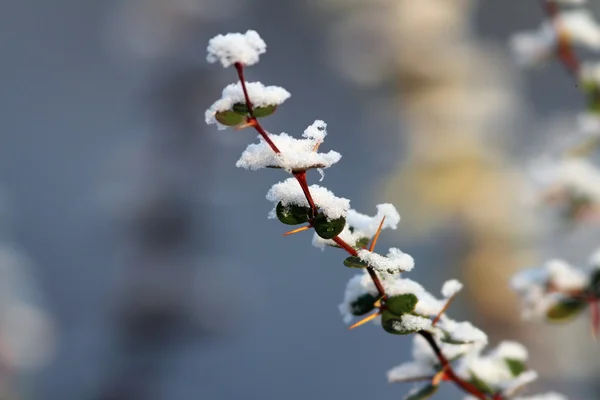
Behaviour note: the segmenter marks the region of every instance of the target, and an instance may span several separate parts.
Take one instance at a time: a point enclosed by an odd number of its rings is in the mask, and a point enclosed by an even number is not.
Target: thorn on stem
[[[287,236],[291,235],[308,230],[312,227],[310,224],[309,225],[298,228],[287,232],[283,234],[283,236]]]
[[[370,253],[371,252],[373,251],[378,240],[380,234],[386,217],[384,216],[381,221],[378,228],[376,233],[372,240],[372,242],[369,248]]]
[[[351,330],[363,325],[370,321],[374,319],[378,316],[381,315],[381,311],[380,310],[366,317],[349,327],[349,330]]]

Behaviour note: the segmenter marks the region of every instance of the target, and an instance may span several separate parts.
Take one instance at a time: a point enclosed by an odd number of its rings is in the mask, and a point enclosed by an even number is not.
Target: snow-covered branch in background
[[[385,229],[396,229],[401,217],[392,204],[379,204],[374,218],[350,209],[350,201],[321,186],[307,184],[306,171],[313,168],[324,169],[339,161],[341,156],[336,152],[318,153],[326,134],[324,121],[317,121],[308,127],[301,140],[286,134],[272,135],[265,130],[260,121],[274,112],[289,95],[285,90],[244,81],[244,68],[257,62],[267,47],[255,31],[249,31],[244,34],[237,33],[218,36],[210,40],[207,61],[235,67],[239,81],[225,89],[222,96],[207,112],[207,122],[243,129],[252,128],[259,134],[260,144],[250,144],[237,163],[238,167],[254,170],[262,168],[279,168],[293,176],[272,186],[265,197],[275,205],[269,216],[287,225],[302,226],[284,234],[289,235],[314,230],[312,242],[318,248],[332,247],[344,249],[348,254],[342,264],[360,272],[349,281],[339,308],[345,323],[361,318],[349,328],[355,328],[369,321],[377,321],[386,332],[397,335],[414,334],[414,361],[392,369],[388,375],[390,381],[417,381],[422,383],[405,397],[411,400],[426,399],[433,395],[444,381],[451,381],[466,393],[469,399],[493,400],[528,399],[519,396],[526,385],[538,376],[526,367],[527,351],[517,343],[505,342],[493,351],[484,352],[488,339],[485,333],[468,322],[457,322],[445,314],[452,301],[462,288],[462,284],[454,279],[446,282],[441,289],[442,298],[436,297],[417,282],[401,276],[414,268],[415,263],[412,257],[395,247],[378,254],[375,249],[380,233]],[[529,397],[529,400],[559,400],[565,397],[553,394]]]
[[[600,26],[585,6],[586,0],[544,0],[542,4],[548,18],[537,32],[516,33],[510,42],[517,61],[524,66],[534,66],[553,58],[558,59],[573,77],[587,99],[587,108],[578,116],[576,132],[569,132],[571,139],[569,144],[558,156],[545,158],[532,163],[531,172],[534,202],[552,205],[569,222],[588,222],[597,223],[600,219],[600,170],[594,161],[600,142],[600,63],[588,60],[582,60],[577,52],[581,48],[591,53],[600,51]],[[512,286],[520,295],[524,304],[523,317],[543,319],[550,321],[565,321],[578,315],[589,306],[592,322],[592,332],[597,336],[600,332],[600,257],[597,252],[587,267],[577,268],[561,260],[550,260],[541,267],[521,271],[512,280]]]

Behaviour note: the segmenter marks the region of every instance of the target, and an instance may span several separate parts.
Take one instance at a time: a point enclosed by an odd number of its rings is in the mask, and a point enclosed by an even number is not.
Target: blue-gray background
[[[106,30],[119,2],[68,0],[4,0],[0,8],[0,77],[0,182],[10,201],[10,240],[31,258],[46,310],[54,319],[59,333],[55,356],[46,367],[24,375],[17,386],[26,399],[287,399],[400,399],[408,388],[386,383],[385,371],[409,357],[410,339],[390,336],[370,327],[347,332],[337,310],[349,272],[341,266],[340,253],[330,249],[322,253],[310,246],[308,237],[281,238],[282,226],[265,218],[269,208],[263,195],[281,175],[276,171],[253,173],[233,167],[238,155],[252,138],[248,132],[218,132],[201,124],[204,109],[219,95],[222,85],[234,80],[233,72],[203,64],[206,40],[218,33],[256,28],[270,46],[264,61],[249,71],[249,78],[283,86],[293,94],[291,100],[268,123],[270,128],[298,134],[316,118],[327,120],[331,132],[326,144],[344,154],[341,163],[327,172],[326,184],[335,192],[352,199],[356,208],[373,213],[372,195],[366,196],[374,177],[392,169],[400,149],[371,141],[363,115],[371,99],[338,75],[326,61],[323,37],[328,29],[327,17],[301,1],[249,0],[243,11],[221,22],[200,22],[184,56],[173,55],[152,61],[132,60],[107,45]],[[140,349],[124,340],[122,303],[128,301],[131,276],[143,275],[144,257],[158,259],[173,249],[142,255],[148,243],[135,239],[139,232],[106,195],[113,180],[123,179],[138,144],[150,142],[156,152],[167,151],[155,169],[186,159],[181,186],[194,220],[182,229],[187,242],[180,251],[201,261],[191,269],[225,268],[218,291],[212,293],[205,318],[218,324],[182,329],[186,334],[158,332],[147,347],[162,347],[159,351]],[[536,2],[480,0],[475,16],[478,35],[502,46],[513,29],[536,26],[541,15]],[[524,89],[540,115],[579,106],[581,99],[556,65],[528,77]],[[434,251],[437,243],[429,242],[402,249],[414,255],[418,266],[410,276],[436,288],[451,275]],[[147,186],[161,179],[161,171],[146,174]],[[133,339],[156,326],[128,330]],[[348,160],[361,159],[360,169]],[[181,271],[175,267],[163,277]]]

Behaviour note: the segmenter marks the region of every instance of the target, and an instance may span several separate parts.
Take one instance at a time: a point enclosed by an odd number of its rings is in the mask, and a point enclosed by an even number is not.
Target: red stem
[[[248,110],[249,117],[247,122],[256,129],[261,136],[267,143],[275,153],[280,154],[281,152],[268,135],[268,134],[260,124],[258,120],[254,115],[254,108],[249,96],[244,75],[243,64],[238,62],[234,64],[240,81]]]
[[[560,11],[558,4],[553,0],[542,0],[542,6],[551,22],[553,23],[558,42],[557,55],[559,59],[565,68],[571,75],[577,79],[578,77],[581,64],[572,48],[572,47],[567,36],[562,33],[558,18]]]
[[[481,400],[485,400],[489,397],[480,391],[479,389],[472,384],[460,378],[454,371],[450,363],[444,355],[431,333],[427,331],[419,331],[418,333],[425,339],[433,350],[441,365],[446,371],[447,377],[464,391],[476,397]],[[502,400],[501,397],[497,400]]]
[[[313,219],[317,214],[317,208],[315,204],[309,189],[306,177],[306,171],[301,171],[299,172],[294,172],[293,175],[297,180],[306,198],[311,209]]]
[[[466,392],[471,394],[481,400],[486,400],[487,396],[479,391],[475,386],[463,380],[455,374],[450,364],[435,341],[431,333],[424,331],[417,332],[422,335],[428,342],[434,351],[442,366],[446,371],[447,377]],[[246,103],[250,117],[248,121],[271,147],[275,153],[281,153],[277,146],[272,142],[267,133],[254,116],[253,107],[248,94],[244,77],[243,66],[241,63],[235,63],[235,67],[242,86]],[[313,217],[316,213],[317,209],[309,189],[306,177],[306,171],[294,173],[313,212]],[[371,267],[366,268],[381,297],[386,298],[385,290],[375,270]],[[338,236],[332,239],[336,244],[353,256],[357,256],[359,252]],[[493,400],[502,400],[502,398],[496,398]]]

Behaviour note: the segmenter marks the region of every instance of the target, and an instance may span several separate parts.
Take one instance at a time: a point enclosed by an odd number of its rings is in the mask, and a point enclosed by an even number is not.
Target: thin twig
[[[432,348],[438,359],[446,372],[447,377],[466,392],[476,397],[481,400],[487,400],[487,396],[479,391],[474,385],[461,379],[458,375],[455,374],[450,364],[435,341],[431,333],[424,331],[417,332],[425,338]],[[277,146],[272,142],[267,133],[254,116],[252,104],[249,97],[244,78],[243,67],[242,63],[236,63],[235,67],[242,86],[250,117],[248,122],[252,125],[269,145],[275,153],[281,153]],[[305,171],[299,174],[294,173],[313,212],[313,216],[316,215],[316,206],[312,198],[306,179]],[[381,297],[385,300],[387,297],[382,283],[373,267],[366,268],[371,278]],[[358,251],[351,246],[338,236],[331,239],[339,246],[348,252],[351,256],[358,256]],[[494,398],[494,400],[502,400],[502,398]]]
[[[448,378],[463,390],[481,400],[487,400],[488,396],[480,391],[477,387],[461,378],[456,374],[447,358],[445,357],[433,336],[430,332],[422,330],[418,332],[428,343],[433,350],[441,365],[446,371]]]

